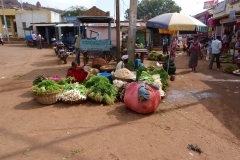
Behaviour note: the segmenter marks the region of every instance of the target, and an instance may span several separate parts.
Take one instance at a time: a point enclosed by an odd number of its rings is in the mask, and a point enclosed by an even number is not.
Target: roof
[[[112,21],[113,19],[111,17],[105,16],[80,16],[76,17],[79,18],[77,19],[83,23],[108,23]]]

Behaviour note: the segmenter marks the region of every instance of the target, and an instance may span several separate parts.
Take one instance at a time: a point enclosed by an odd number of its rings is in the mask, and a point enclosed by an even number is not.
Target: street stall
[[[80,27],[85,25],[83,24],[92,23],[107,23],[108,25],[108,39],[101,39],[98,31],[92,31],[94,30],[89,31],[91,32],[90,37],[85,37],[87,38],[82,39],[82,36],[78,36],[80,37],[80,51],[83,53],[84,57],[84,64],[85,66],[88,62],[89,58],[95,58],[99,57],[103,58],[108,62],[114,59],[116,59],[116,48],[114,48],[112,47],[111,38],[111,23],[113,19],[111,17],[103,16],[78,16],[79,26]],[[93,37],[92,36],[94,32],[96,35],[97,36]]]

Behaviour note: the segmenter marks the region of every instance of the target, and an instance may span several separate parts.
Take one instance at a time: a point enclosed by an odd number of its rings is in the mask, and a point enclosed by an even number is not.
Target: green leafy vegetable
[[[154,82],[154,78],[149,74],[145,71],[144,70],[141,74],[140,78],[139,76],[139,81],[147,81],[147,82],[152,84]]]
[[[106,77],[101,76],[97,76],[91,75],[88,81],[85,82],[85,85],[87,89],[87,93],[88,97],[96,101],[97,102],[103,102],[109,104],[114,104],[115,98],[116,100],[117,91],[116,89],[110,82]]]
[[[43,75],[38,75],[40,76],[37,76],[33,82],[33,85],[37,85],[44,80],[48,80],[46,79],[48,78]]]
[[[86,87],[82,84],[76,83],[72,83],[74,84],[66,84],[64,88],[63,93],[67,92],[65,91],[74,90],[79,90],[80,94],[82,95],[86,95],[87,89],[86,91]]]
[[[34,94],[45,94],[57,92],[61,90],[61,88],[55,81],[51,80],[44,80],[37,85],[38,86],[33,87],[32,92]]]

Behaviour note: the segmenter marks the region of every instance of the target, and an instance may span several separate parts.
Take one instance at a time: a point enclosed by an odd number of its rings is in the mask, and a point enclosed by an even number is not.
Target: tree
[[[61,15],[62,16],[79,16],[79,13],[87,10],[87,8],[83,6],[72,6],[70,7],[64,11]]]
[[[137,19],[143,19],[147,18],[149,19],[154,17],[165,13],[169,13],[178,12],[178,13],[182,10],[180,6],[179,6],[172,0],[142,0],[138,3],[137,12]],[[125,18],[128,19],[129,19],[129,10],[128,8],[125,12]]]

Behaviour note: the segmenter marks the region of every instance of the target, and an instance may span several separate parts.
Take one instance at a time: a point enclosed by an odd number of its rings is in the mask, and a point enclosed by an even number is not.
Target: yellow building
[[[15,9],[5,9],[4,12],[7,20],[8,18],[10,21],[10,26],[8,26],[8,30],[10,34],[11,32],[10,36],[15,37],[16,33],[15,35],[16,31],[15,23],[14,21],[16,12]],[[3,12],[1,8],[0,10],[0,33],[5,36],[6,34],[6,29],[4,33],[4,23]]]

